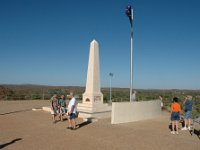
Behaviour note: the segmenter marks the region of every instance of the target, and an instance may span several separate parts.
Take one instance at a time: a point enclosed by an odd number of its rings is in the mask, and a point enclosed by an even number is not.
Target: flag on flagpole
[[[126,14],[129,18],[131,26],[132,28],[133,22],[133,10],[131,6],[132,5],[128,5],[126,8]]]

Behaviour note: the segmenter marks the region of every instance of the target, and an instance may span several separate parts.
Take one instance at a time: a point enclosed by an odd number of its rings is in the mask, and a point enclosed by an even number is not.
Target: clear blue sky
[[[98,40],[100,47],[100,53],[101,83],[102,87],[109,87],[109,72],[115,73],[112,82],[112,86],[117,87],[129,87],[130,79],[130,26],[128,18],[125,14],[125,7],[130,3],[134,9],[134,56],[133,60],[134,64],[133,69],[134,88],[147,88],[162,89],[166,88],[191,89],[200,89],[200,0],[98,0],[6,0],[0,0],[0,84],[23,84],[28,83],[33,84],[85,86],[86,82],[87,70],[89,51],[89,44],[94,39]]]

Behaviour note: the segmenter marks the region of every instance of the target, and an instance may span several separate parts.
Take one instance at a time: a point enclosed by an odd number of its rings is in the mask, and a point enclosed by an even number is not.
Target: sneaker
[[[171,131],[171,134],[175,134],[175,131]]]
[[[180,130],[187,130],[187,127],[185,127]]]
[[[179,134],[178,130],[177,132],[176,130],[176,134]]]
[[[190,126],[189,125],[188,130],[192,130]]]

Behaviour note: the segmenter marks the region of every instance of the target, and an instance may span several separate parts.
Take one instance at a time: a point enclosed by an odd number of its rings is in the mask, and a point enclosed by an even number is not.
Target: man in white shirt
[[[66,128],[74,130],[76,129],[76,120],[75,122],[76,114],[76,100],[73,93],[70,93],[70,98],[71,98],[68,105],[68,110],[67,115],[68,113],[69,126]]]
[[[136,91],[133,91],[132,96],[131,102],[132,100],[132,102],[136,101]]]

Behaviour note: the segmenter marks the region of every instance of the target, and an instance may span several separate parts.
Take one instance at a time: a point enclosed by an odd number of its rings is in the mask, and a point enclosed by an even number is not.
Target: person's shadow
[[[77,124],[78,128],[81,128],[93,122],[89,121],[86,121],[84,122],[83,122],[79,124]]]
[[[197,136],[200,140],[200,130],[193,129],[195,130],[193,132],[191,129],[190,134],[193,135],[193,134],[197,135]]]
[[[4,144],[0,144],[0,149],[1,149],[16,142],[17,141],[23,140],[22,139],[22,138],[19,138],[15,139],[11,141]]]
[[[168,127],[171,132],[172,130],[172,124],[170,123]]]

